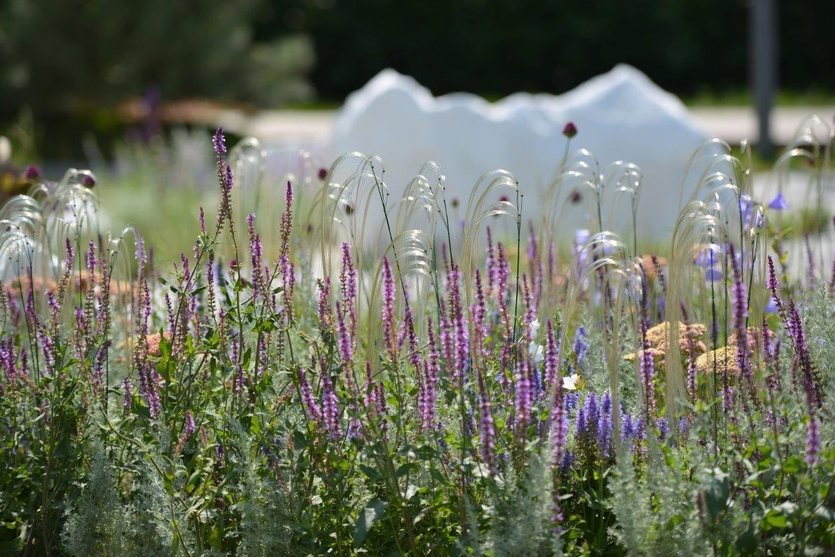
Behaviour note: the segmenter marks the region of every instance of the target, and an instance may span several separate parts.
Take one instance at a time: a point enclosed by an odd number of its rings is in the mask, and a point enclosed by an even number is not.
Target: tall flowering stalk
[[[225,138],[223,132],[223,127],[218,127],[213,137],[213,144],[217,159],[216,166],[217,176],[221,191],[221,200],[217,217],[217,228],[219,232],[223,227],[224,223],[228,222],[232,236],[234,237],[234,223],[232,217],[232,211],[231,194],[234,178],[233,171],[226,161],[227,150],[225,144]]]
[[[449,308],[450,316],[449,320],[454,332],[454,357],[453,376],[456,387],[463,392],[466,371],[469,365],[469,355],[470,351],[469,340],[469,332],[464,314],[460,283],[461,273],[457,265],[454,265],[449,276]]]
[[[562,379],[559,374],[558,363],[559,356],[558,344],[551,320],[547,320],[546,327],[545,374],[545,384],[547,389],[553,389],[552,402],[550,414],[550,424],[553,447],[551,464],[552,486],[552,518],[558,532],[563,519],[560,503],[560,467],[563,461],[568,431],[567,413],[562,383]]]
[[[397,328],[395,324],[395,312],[394,308],[395,296],[395,284],[393,274],[387,258],[384,258],[382,269],[382,311],[383,341],[387,352],[392,362],[396,361],[397,357],[397,337],[396,339]]]
[[[749,388],[749,398],[753,404],[758,405],[758,399],[751,366],[751,356],[749,347],[747,322],[748,314],[748,298],[746,285],[743,280],[739,262],[733,244],[729,244],[729,251],[732,264],[733,278],[732,290],[733,318],[733,325],[737,341],[737,352],[736,357],[741,379],[746,382]],[[743,406],[747,414],[749,412],[748,401],[742,396]]]
[[[490,396],[485,383],[484,375],[480,366],[476,366],[476,371],[479,393],[480,425],[481,449],[482,457],[484,462],[488,467],[490,474],[495,477],[498,473],[498,470],[495,457],[495,431],[490,400]]]
[[[340,275],[340,289],[345,311],[349,317],[349,329],[352,336],[356,334],[357,320],[356,300],[357,296],[357,274],[353,264],[350,249],[350,244],[346,243],[342,243],[342,265]]]
[[[428,351],[424,363],[424,368],[425,372],[423,381],[420,383],[419,398],[419,408],[421,419],[421,427],[424,429],[433,429],[436,425],[436,409],[437,387],[439,380],[439,362],[440,358],[435,337],[432,319],[431,317],[427,319]]]
[[[295,269],[293,264],[290,260],[289,251],[289,244],[292,231],[293,205],[294,196],[291,182],[287,181],[285,196],[285,203],[286,207],[281,216],[280,231],[280,247],[278,264],[281,272],[283,289],[282,294],[284,310],[283,317],[292,325],[295,320],[293,312],[293,299],[295,287]]]
[[[339,418],[339,413],[338,402],[334,386],[330,378],[327,374],[323,374],[322,379],[322,398],[323,418],[328,436],[331,441],[338,441],[341,436],[341,426]]]
[[[639,376],[644,396],[644,419],[646,423],[651,423],[650,420],[655,414],[655,398],[654,377],[655,371],[653,353],[647,335],[649,322],[648,315],[648,289],[646,275],[641,282],[642,287],[640,309],[641,307],[640,330],[642,351],[639,361]]]

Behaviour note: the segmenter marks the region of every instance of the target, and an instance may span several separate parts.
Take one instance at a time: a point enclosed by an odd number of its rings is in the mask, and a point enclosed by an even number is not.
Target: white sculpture
[[[360,90],[350,95],[335,121],[334,146],[337,152],[357,151],[380,156],[385,164],[385,181],[394,199],[399,197],[422,163],[435,159],[446,177],[447,198],[456,197],[465,204],[471,189],[482,173],[502,167],[515,174],[525,195],[524,220],[537,218],[538,201],[556,174],[568,141],[562,132],[567,121],[575,123],[580,133],[571,141],[571,149],[585,148],[594,153],[602,168],[616,160],[631,162],[643,169],[642,193],[638,213],[638,234],[669,235],[675,222],[685,169],[692,154],[708,137],[696,127],[684,105],[674,96],[659,88],[637,69],[621,64],[608,73],[597,77],[560,96],[519,93],[492,104],[473,94],[459,93],[436,97],[414,80],[387,68]],[[631,222],[631,212],[626,204],[624,211]]]

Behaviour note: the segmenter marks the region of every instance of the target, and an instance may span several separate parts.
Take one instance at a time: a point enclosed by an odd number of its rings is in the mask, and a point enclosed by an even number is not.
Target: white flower
[[[563,388],[569,391],[574,391],[578,389],[578,382],[580,378],[578,374],[575,373],[570,376],[563,377]]]
[[[534,319],[528,326],[529,330],[529,334],[531,339],[535,339],[538,331],[541,325],[538,319]]]
[[[529,343],[529,352],[534,364],[540,364],[544,359],[543,347],[533,342]]]

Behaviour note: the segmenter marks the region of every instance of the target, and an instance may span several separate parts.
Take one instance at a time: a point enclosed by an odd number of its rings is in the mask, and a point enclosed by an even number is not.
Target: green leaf
[[[788,525],[788,521],[786,516],[773,509],[768,512],[765,518],[768,525],[774,528],[786,528]]]
[[[729,479],[727,473],[718,468],[714,468],[710,473],[705,482],[703,490],[707,513],[713,521],[727,508],[727,501],[730,494],[730,488]]]
[[[360,513],[356,523],[354,537],[354,547],[360,547],[372,527],[383,515],[388,503],[375,498],[370,501]]]
[[[372,481],[376,481],[380,479],[379,473],[373,468],[367,465],[361,464],[360,463],[359,467],[362,472]]]
[[[409,462],[402,465],[397,469],[393,475],[393,478],[399,478],[409,473],[413,470],[417,468],[417,464]]]

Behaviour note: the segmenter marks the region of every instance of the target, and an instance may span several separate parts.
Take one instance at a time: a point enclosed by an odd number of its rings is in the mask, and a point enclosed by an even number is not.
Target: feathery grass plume
[[[825,188],[832,182],[832,149],[835,142],[835,129],[818,115],[814,115],[801,122],[792,139],[787,145],[787,151],[795,147],[800,147],[807,151],[806,159],[810,168],[805,199],[814,199],[812,206],[816,208],[815,222],[824,222],[823,208],[826,204]],[[824,249],[823,242],[818,242],[818,264],[822,272],[824,268]]]
[[[707,189],[707,201],[694,200],[687,204],[680,213],[673,231],[672,246],[669,268],[668,293],[666,308],[668,329],[665,364],[667,389],[666,400],[668,418],[673,427],[677,426],[678,401],[686,399],[686,381],[682,366],[681,349],[678,339],[683,307],[688,314],[701,316],[708,323],[710,332],[710,347],[717,348],[719,339],[720,310],[727,305],[723,283],[716,283],[727,274],[721,246],[717,244],[728,239],[727,215],[739,213],[726,211],[721,202],[723,195],[726,203],[736,202],[736,190],[731,178],[724,174],[715,172],[707,174],[699,184],[699,190]],[[721,166],[737,164],[724,155],[709,157],[719,159],[715,162]],[[711,171],[712,166],[708,166],[704,173]]]
[[[519,255],[521,240],[522,208],[523,196],[515,176],[504,170],[496,170],[482,175],[472,189],[468,201],[465,215],[464,235],[459,268],[464,277],[472,277],[480,257],[478,246],[482,233],[483,223],[490,217],[505,215],[511,218],[516,227],[517,255]],[[520,257],[516,258],[516,280],[514,300],[514,318],[518,309]],[[473,302],[472,284],[469,280],[464,283],[464,307],[470,307]],[[498,193],[499,201],[492,201]],[[499,285],[499,294],[504,292]],[[510,190],[504,195],[505,190]]]
[[[581,190],[589,189],[596,194],[599,171],[599,165],[593,154],[585,149],[574,152],[566,152],[557,170],[555,178],[549,184],[540,205],[539,218],[539,245],[550,247],[558,242],[561,225],[566,215],[582,198]],[[552,281],[545,290],[543,299],[539,301],[541,318],[546,319],[554,314],[559,303],[562,292]]]
[[[616,161],[604,167],[601,177],[601,214],[607,214],[607,226],[609,230],[620,231],[622,225],[616,220],[623,206],[621,199],[624,195],[628,196],[631,220],[631,228],[630,232],[632,243],[631,257],[636,258],[638,253],[637,215],[643,177],[643,173],[637,165],[623,161]]]
[[[332,164],[312,205],[309,221],[316,222],[319,234],[319,245],[318,252],[322,258],[322,274],[333,276],[332,267],[338,260],[334,253],[337,245],[347,242],[354,247],[353,262],[355,269],[362,270],[366,269],[363,250],[379,238],[381,231],[371,231],[367,225],[368,214],[379,209],[374,202],[375,198],[386,200],[388,196],[388,188],[378,174],[383,172],[383,161],[377,156],[370,157],[358,152],[351,152],[341,156]],[[368,297],[367,291],[359,295]]]

